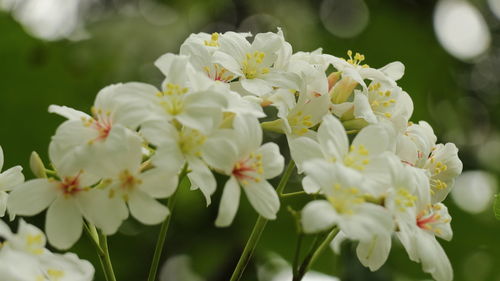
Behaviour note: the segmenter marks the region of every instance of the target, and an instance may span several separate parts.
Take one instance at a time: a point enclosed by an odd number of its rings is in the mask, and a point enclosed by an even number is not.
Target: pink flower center
[[[428,229],[432,228],[427,224],[430,224],[438,221],[439,217],[438,215],[434,214],[430,215],[432,216],[424,217],[421,215],[417,216],[416,223],[419,228],[424,229]]]
[[[60,187],[62,191],[65,196],[72,196],[83,190],[80,186],[79,178],[81,173],[78,173],[76,176],[72,177],[65,177],[61,183],[60,181]]]
[[[245,185],[250,180],[255,182],[259,182],[262,180],[261,176],[263,173],[262,158],[262,154],[257,154],[251,153],[249,157],[236,163],[233,168],[232,175],[236,177],[238,181]]]
[[[98,131],[98,135],[96,139],[94,140],[103,140],[107,138],[112,128],[112,124],[111,119],[106,120],[106,119],[102,120],[96,120],[93,124],[94,128]]]

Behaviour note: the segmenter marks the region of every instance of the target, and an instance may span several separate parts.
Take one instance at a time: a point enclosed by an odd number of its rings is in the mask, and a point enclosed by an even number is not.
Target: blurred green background
[[[434,128],[440,142],[455,142],[459,148],[465,171],[482,171],[460,181],[461,193],[445,201],[453,218],[454,239],[450,242],[441,241],[454,267],[456,281],[500,280],[500,223],[494,219],[490,201],[496,189],[495,181],[500,171],[500,0],[451,1],[383,0],[317,0],[309,1],[261,0],[137,1],[102,0],[0,0],[0,143],[6,154],[6,168],[18,164],[24,165],[27,178],[32,177],[28,164],[30,152],[36,149],[46,161],[48,142],[63,118],[47,113],[49,104],[65,105],[88,111],[97,92],[106,85],[119,82],[138,81],[159,85],[163,77],[153,64],[155,59],[166,52],[178,52],[179,45],[190,33],[233,30],[259,32],[274,31],[279,25],[296,51],[311,51],[321,46],[324,52],[343,57],[349,49],[363,53],[371,67],[380,67],[397,59],[406,65],[406,74],[399,83],[413,98],[415,109],[412,121],[427,120]],[[214,195],[213,204],[206,209],[201,193],[183,190],[178,199],[166,244],[165,259],[179,255],[189,256],[194,272],[208,281],[228,280],[257,216],[243,196],[240,210],[232,227],[218,230],[213,226],[221,190]],[[340,258],[327,251],[313,269],[348,280],[429,280],[430,276],[423,273],[419,265],[410,261],[400,245],[395,244],[388,261],[378,272],[371,273],[357,262],[352,245],[346,244]],[[110,238],[111,253],[118,281],[141,281],[146,279],[159,227],[144,227],[131,220],[122,227],[120,233]],[[283,199],[278,221],[269,223],[254,258],[249,265],[243,280],[257,280],[257,268],[269,263],[269,253],[276,253],[290,262],[295,248],[296,236],[292,217],[287,211],[287,205],[299,211],[305,204],[303,198]],[[71,250],[94,263],[97,271],[95,281],[104,280],[90,242],[84,236]],[[298,178],[293,178],[287,191],[300,189]],[[27,221],[43,226],[44,214]],[[283,143],[279,136],[267,136]],[[164,280],[187,281],[196,279],[176,280],[171,277]]]

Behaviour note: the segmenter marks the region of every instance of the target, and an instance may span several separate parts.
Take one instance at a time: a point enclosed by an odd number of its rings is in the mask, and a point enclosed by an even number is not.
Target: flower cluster
[[[332,244],[335,249],[343,239],[358,241],[357,254],[363,264],[374,271],[384,264],[390,251],[392,235],[400,240],[413,261],[421,262],[424,270],[440,281],[452,280],[451,265],[436,238],[451,239],[450,216],[442,203],[462,169],[455,144],[436,144],[437,139],[428,123],[422,121],[417,124],[409,121],[414,108],[411,98],[397,83],[404,73],[403,63],[394,62],[376,70],[364,64],[365,56],[349,51],[347,60],[323,53],[321,49],[310,52],[295,52],[279,30],[255,35],[234,32],[193,34],[180,46],[180,54],[165,54],[154,63],[165,76],[160,88],[139,82],[110,85],[99,92],[89,114],[64,106],[51,105],[49,111],[67,118],[58,128],[49,146],[49,154],[52,170],[47,170],[39,160],[32,161],[39,177],[22,183],[19,179],[7,200],[4,186],[0,183],[0,214],[5,201],[10,215],[32,216],[47,209],[45,230],[50,243],[58,249],[68,249],[78,240],[85,225],[95,226],[106,235],[114,234],[129,214],[143,224],[152,225],[164,221],[171,211],[158,199],[172,197],[184,177],[188,178],[192,189],[201,191],[208,206],[217,187],[214,172],[228,177],[223,189],[215,225],[221,227],[229,226],[236,216],[242,189],[255,210],[265,219],[275,219],[280,208],[279,195],[268,181],[282,173],[285,161],[276,143],[263,143],[263,129],[285,134],[291,157],[303,176],[302,184],[305,192],[324,199],[310,201],[302,210],[301,223],[304,233],[322,232],[337,226],[341,231]]]

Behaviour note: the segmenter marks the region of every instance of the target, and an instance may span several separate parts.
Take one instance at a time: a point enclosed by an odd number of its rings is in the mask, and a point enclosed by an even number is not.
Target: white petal
[[[61,279],[56,279],[59,281],[89,281],[93,280],[94,275],[95,271],[91,263],[85,260],[78,259],[78,256],[72,253],[63,254],[65,255],[48,253],[39,257],[40,265],[46,273],[49,270],[57,270],[63,272],[63,275]]]
[[[379,269],[386,261],[390,252],[391,246],[391,238],[390,234],[388,235],[378,235],[374,236],[371,240],[364,241],[360,241],[356,249],[357,255],[360,261],[364,266],[369,267],[371,271],[375,271]]]
[[[200,159],[192,157],[188,159],[189,168],[191,171],[188,175],[189,180],[190,180],[192,185],[192,189],[196,189],[199,188],[205,197],[208,206],[211,202],[211,195],[215,192],[216,188],[216,183],[215,178],[212,173],[206,165]]]
[[[305,192],[309,194],[313,194],[317,193],[321,191],[321,187],[313,180],[308,176],[305,176],[302,181],[302,186]]]
[[[365,147],[372,156],[381,153],[385,151],[392,151],[395,147],[395,132],[389,127],[383,124],[378,124],[376,125],[370,125],[362,129],[355,138],[352,143],[353,146],[358,147],[361,145]]]
[[[166,217],[170,213],[167,207],[163,205],[153,198],[147,194],[139,190],[137,190],[129,194],[129,199],[128,203],[130,210],[131,215],[139,221],[147,225],[152,225],[157,224],[163,221]]]
[[[39,265],[39,260],[34,256],[21,251],[14,250],[9,247],[4,247],[0,253],[0,260],[3,260],[0,264],[0,275],[2,278],[2,280],[17,281],[29,281],[36,280],[36,277],[42,275],[43,273]]]
[[[215,129],[222,119],[222,113],[220,108],[190,106],[190,107],[185,109],[183,114],[176,116],[176,119],[182,124],[190,128],[195,129],[207,135],[208,134]]]
[[[265,179],[259,182],[250,181],[247,185],[242,186],[251,204],[258,213],[264,217],[271,220],[275,219],[280,206],[280,202],[277,194],[275,190]]]
[[[166,76],[166,81],[175,84],[184,85],[188,79],[188,68],[191,67],[188,56],[172,54],[173,53],[168,53],[163,55],[154,62],[155,66],[159,68],[162,73]]]
[[[8,191],[12,190],[13,187],[18,185],[24,182],[24,176],[22,173],[22,167],[20,166],[16,166],[7,170],[0,174],[0,190]]]
[[[233,125],[235,132],[235,136],[237,140],[237,145],[241,156],[242,155],[247,155],[251,153],[256,151],[261,145],[262,141],[262,136],[263,132],[258,119],[251,116],[245,115],[238,115],[234,120]]]
[[[175,142],[178,137],[178,134],[176,129],[168,120],[163,119],[159,120],[152,120],[147,122],[142,125],[140,132],[146,139],[149,142],[153,144],[158,146],[162,146],[164,142],[168,143],[165,145],[171,145],[172,142]]]
[[[246,34],[237,33],[233,32],[227,32],[219,38],[220,50],[225,53],[232,57],[236,60],[239,61],[244,59],[246,53],[250,51],[251,46],[245,37]]]
[[[172,140],[173,141],[166,142],[158,148],[156,152],[151,159],[153,164],[159,168],[174,172],[179,173],[184,165],[185,161],[184,157],[176,141]]]
[[[203,146],[203,153],[202,151],[203,158],[210,166],[218,170],[221,170],[225,175],[230,175],[235,163],[239,160],[238,157],[239,157],[236,145],[234,142],[235,135],[233,130],[222,131],[222,130],[217,132],[214,136],[207,139]]]
[[[263,52],[268,56],[275,56],[275,54],[282,46],[284,42],[283,34],[279,34],[271,32],[264,33],[260,33],[256,34],[253,41],[251,46],[252,50],[255,50]]]
[[[312,159],[323,158],[323,155],[319,145],[316,141],[310,138],[306,137],[301,137],[293,139],[289,139],[290,153],[296,164],[298,169],[299,173],[302,173],[303,169],[302,167],[303,163],[307,161]]]
[[[57,182],[51,182],[46,179],[36,179],[25,182],[24,184],[18,186],[10,193],[8,201],[8,209],[9,213],[18,215],[31,216],[39,213],[50,205],[55,200],[57,193]]]
[[[213,59],[214,63],[217,63],[221,65],[225,68],[239,76],[243,76],[243,74],[241,70],[241,66],[235,59],[235,58],[223,52],[217,51],[213,54]]]
[[[415,237],[416,239],[415,243],[418,254],[424,271],[431,274],[436,281],[449,281],[453,280],[453,270],[450,262],[446,254],[441,246],[437,241],[433,235],[422,231],[422,234]]]
[[[302,226],[305,233],[314,233],[326,230],[332,227],[338,220],[338,216],[335,210],[329,202],[325,200],[315,200],[310,202],[306,205],[302,211],[301,220]]]
[[[344,155],[346,155],[348,151],[348,140],[347,135],[344,128],[338,119],[330,115],[328,115],[323,118],[322,124],[319,126],[317,137],[322,150],[325,156],[329,156],[333,157],[337,160],[343,159]]]
[[[49,206],[46,217],[46,224],[45,228],[48,240],[52,245],[58,249],[62,250],[70,248],[72,245],[78,241],[81,235],[83,227],[83,222],[81,214],[77,206],[77,202],[72,198],[65,198],[64,196],[60,196]]]
[[[48,111],[50,113],[54,113],[66,118],[69,120],[80,120],[83,118],[87,119],[92,118],[87,114],[85,113],[66,106],[50,105]]]
[[[330,248],[335,252],[333,253],[340,254],[341,252],[341,246],[344,241],[348,240],[348,238],[343,231],[339,231],[330,244]]]
[[[331,104],[331,110],[334,115],[340,118],[341,117],[347,112],[353,108],[354,106],[353,102],[342,102],[344,103],[336,104]]]
[[[6,211],[7,207],[8,194],[6,192],[2,191],[0,191],[0,218],[4,216]],[[1,230],[0,233],[1,235]]]
[[[240,198],[240,194],[241,192],[240,187],[235,177],[231,176],[225,185],[221,199],[217,218],[214,224],[218,227],[224,227],[229,226],[232,222],[235,216],[238,209]]]
[[[365,241],[371,239],[375,235],[387,235],[393,232],[394,226],[392,215],[384,207],[375,204],[365,203],[358,207],[354,214],[350,215],[342,216],[342,220],[339,223],[340,227],[351,239]]]
[[[171,196],[175,192],[178,182],[178,178],[177,171],[170,171],[166,169],[157,168],[153,168],[141,174],[142,183],[139,188],[154,198],[163,198]]]
[[[3,168],[4,162],[4,155],[2,147],[0,145],[0,172]]]
[[[262,79],[258,78],[254,78],[252,79],[242,79],[241,81],[241,85],[244,89],[257,96],[263,96],[269,93],[273,90],[272,86],[266,81]]]
[[[288,90],[299,90],[300,86],[301,78],[297,74],[289,72],[270,72],[263,77],[263,79],[273,86]],[[326,103],[325,106],[327,105]]]
[[[398,61],[396,61],[390,63],[379,69],[381,71],[391,79],[395,81],[399,80],[404,74],[405,68],[404,64]]]
[[[356,170],[344,166],[338,163],[333,163],[320,159],[314,159],[304,164],[304,170],[306,173],[317,186],[320,186],[322,191],[328,196],[338,196],[333,188],[335,183],[345,187],[360,187],[363,183],[363,175]]]
[[[128,209],[123,199],[119,196],[110,196],[109,190],[93,189],[90,191],[80,193],[77,198],[79,206],[86,220],[87,220],[102,230],[105,235],[114,235],[122,223],[128,216]]]
[[[78,159],[86,163],[86,171],[92,174],[97,175],[103,178],[110,177],[111,175],[115,175],[125,170],[132,172],[138,171],[142,160],[142,140],[138,134],[120,125],[115,125],[111,130],[108,136],[104,141],[93,144],[86,155],[81,155]]]
[[[369,123],[374,124],[378,122],[377,118],[374,113],[369,102],[368,97],[364,94],[360,92],[355,92],[354,97],[354,116],[357,118],[361,118],[365,120]]]
[[[264,179],[270,179],[275,177],[281,174],[283,170],[285,161],[283,156],[279,153],[279,147],[276,143],[268,142],[261,146],[256,152],[262,154],[263,171],[263,175]]]

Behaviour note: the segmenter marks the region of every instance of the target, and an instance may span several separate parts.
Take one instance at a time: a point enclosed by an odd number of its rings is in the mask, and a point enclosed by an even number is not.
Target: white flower
[[[437,138],[434,133],[432,128],[426,121],[421,121],[417,124],[413,123],[409,123],[406,129],[397,138],[396,153],[401,159],[406,164],[417,167],[423,167],[425,164],[436,142]]]
[[[451,190],[454,184],[456,177],[461,174],[463,166],[462,162],[458,157],[458,148],[452,143],[446,143],[445,145],[439,144],[435,146],[424,167],[424,168],[428,170],[430,174],[430,179],[432,199],[433,204],[443,201]]]
[[[355,118],[362,118],[371,124],[375,124],[379,122],[379,120],[390,120],[401,126],[406,126],[407,123],[413,111],[413,103],[409,95],[396,85],[390,85],[386,83],[377,81],[373,81],[366,90],[360,91],[355,91],[353,103],[354,111],[353,113]]]
[[[0,220],[0,236],[6,240],[0,247],[0,276],[6,280],[13,281],[31,281],[35,280],[46,281],[92,281],[94,274],[94,268],[90,263],[84,260],[80,260],[75,254],[69,253],[63,255],[51,253],[49,250],[45,249],[45,235],[38,228],[28,224],[21,220],[17,234],[13,234],[5,223]]]
[[[197,130],[186,127],[178,129],[165,120],[150,121],[141,129],[141,133],[153,144],[157,146],[156,152],[152,159],[152,163],[161,169],[165,169],[179,173],[186,163],[189,170],[188,177],[190,180],[192,189],[200,189],[206,199],[207,205],[211,204],[211,195],[216,191],[216,180],[207,164],[207,158],[212,157],[216,159],[223,159],[231,140],[227,135],[227,130],[221,129],[205,134]],[[215,151],[220,153],[216,155]],[[214,152],[212,148],[216,149]]]
[[[306,233],[312,233],[326,230],[335,225],[352,240],[358,240],[366,242],[371,241],[374,235],[386,235],[392,233],[394,227],[392,218],[390,213],[383,207],[366,201],[365,195],[371,191],[365,187],[362,174],[355,170],[347,168],[337,163],[331,163],[321,159],[307,161],[304,165],[304,170],[314,184],[320,187],[327,200],[315,200],[307,204],[302,211],[302,218],[301,220],[303,228]]]
[[[371,187],[370,193],[374,196],[380,196],[386,189],[390,179],[387,174],[386,167],[387,156],[394,148],[394,134],[392,128],[383,124],[372,125],[362,129],[354,139],[350,146],[346,132],[339,120],[330,115],[326,115],[318,129],[317,140],[305,137],[296,138],[290,142],[291,152],[292,156],[297,163],[299,170],[309,160],[317,158],[324,159],[328,161],[336,163],[360,172],[366,177],[365,180]],[[305,191],[314,193],[320,189],[306,176],[303,181],[303,186]]]
[[[360,84],[363,88],[367,88],[364,79],[374,80],[376,79],[393,84],[403,76],[404,72],[404,65],[400,62],[393,62],[379,69],[374,69],[365,64],[361,64],[365,59],[364,55],[356,53],[353,58],[353,53],[349,49],[348,53],[349,59],[338,58],[328,54],[328,58],[330,62],[342,75],[342,77],[346,77]]]
[[[41,255],[47,252],[48,250],[44,248],[46,243],[46,238],[42,231],[36,227],[27,223],[22,219],[19,221],[19,225],[17,234],[12,233],[7,225],[2,221],[0,221],[0,237],[4,238],[8,242],[6,243],[4,242],[0,251],[5,249],[7,247],[13,250],[18,251],[25,252],[34,255]]]
[[[45,228],[49,242],[58,249],[66,249],[70,247],[80,238],[83,226],[83,217],[103,230],[106,235],[115,233],[123,220],[127,217],[127,211],[116,198],[109,198],[107,193],[99,189],[90,187],[98,182],[99,178],[83,170],[75,170],[75,167],[68,167],[61,164],[65,154],[65,150],[60,148],[57,144],[52,143],[49,148],[49,155],[59,179],[51,178],[46,178],[30,180],[20,185],[10,193],[7,206],[9,212],[16,215],[29,216],[36,215],[48,207]],[[115,210],[110,212],[105,210]]]
[[[278,108],[278,112],[277,116],[281,119],[262,123],[263,128],[271,130],[283,132],[290,138],[294,138],[304,136],[314,137],[316,133],[311,129],[320,122],[325,114],[329,113],[328,108],[328,94],[310,93],[306,91],[296,92],[282,89],[278,89],[268,100],[272,102],[272,105]],[[295,99],[296,93],[299,96],[297,102]]]
[[[411,210],[424,206],[422,202],[429,201],[430,196],[428,180],[423,170],[415,168],[402,164],[397,157],[393,155],[389,159],[388,163],[389,167],[387,171],[391,177],[391,181],[386,190],[384,196],[383,204],[385,208],[391,215],[396,223],[411,221]],[[363,240],[358,243],[356,250],[357,255],[361,263],[373,271],[378,270],[385,262],[389,255],[392,243],[392,232],[374,234],[370,239]],[[340,252],[340,244],[343,240],[352,239],[342,231],[334,240],[331,245],[335,252]]]
[[[273,90],[273,87],[282,87],[288,89],[296,89],[296,76],[277,68],[279,66],[284,67],[287,63],[279,60],[280,56],[287,53],[284,49],[288,49],[288,45],[285,43],[281,30],[276,33],[269,32],[257,34],[251,44],[240,34],[232,32],[227,32],[219,38],[219,48],[214,54],[214,60],[223,67],[233,73],[239,81],[231,84],[239,84],[244,91],[257,96],[265,96]]]
[[[453,143],[439,144],[435,145],[436,138],[431,127],[428,123],[422,121],[417,124],[410,124],[405,133],[399,136],[397,141],[396,152],[403,162],[409,165],[427,170],[431,187],[432,201],[433,204],[443,201],[451,190],[453,186],[456,177],[461,174],[463,165],[458,156],[458,149]]]
[[[195,70],[189,61],[189,57],[181,55],[176,55],[168,53],[160,57],[155,64],[166,77],[162,85],[161,91],[157,90],[154,86],[142,83],[134,83],[136,94],[149,101],[152,106],[150,114],[156,119],[175,120],[183,125],[197,130],[206,134],[211,131],[219,124],[222,117],[223,110],[227,107],[227,99],[225,95],[229,89],[211,80],[204,74]]]
[[[394,159],[391,163],[391,174],[393,181],[392,187],[389,191],[384,201],[387,209],[390,210],[394,217],[398,227],[397,236],[402,243],[409,255],[410,259],[416,262],[421,262],[425,272],[431,273],[434,278],[439,281],[445,281],[452,280],[453,273],[450,262],[440,244],[436,241],[435,236],[441,237],[446,240],[451,240],[452,236],[452,231],[450,225],[451,218],[448,213],[447,208],[442,204],[431,205],[430,188],[429,182],[424,170],[405,165]]]
[[[439,203],[418,212],[414,218],[404,223],[399,223],[399,228],[398,237],[407,251],[410,258],[413,261],[422,263],[423,270],[431,275],[438,281],[449,281],[453,280],[453,271],[449,259],[441,246],[435,236],[442,238],[449,241],[452,237],[452,233],[450,225],[451,218],[448,213],[447,209],[443,204]]]
[[[22,166],[16,166],[4,171],[0,175],[0,217],[4,217],[7,205],[8,195],[7,192],[11,191],[14,187],[24,182],[24,176],[22,173]],[[3,150],[0,146],[0,171],[2,170],[4,162],[4,157]]]
[[[228,83],[235,79],[236,75],[215,61],[214,54],[220,47],[220,38],[226,36],[226,34],[212,33],[213,34],[201,33],[196,34],[191,34],[180,47],[180,54],[183,55],[189,56],[189,60],[195,69],[199,71],[205,72],[208,77],[213,80]],[[227,36],[232,37],[240,37],[241,40],[246,40],[245,38],[252,35],[249,33],[239,33],[229,32]]]
[[[277,115],[282,120],[277,120],[263,123],[264,128],[272,129],[273,127],[286,133],[288,137],[294,138],[298,136],[311,135],[315,134],[310,128],[316,126],[329,111],[328,81],[324,71],[320,70],[322,66],[313,65],[310,61],[305,60],[308,56],[302,55],[302,60],[297,58],[290,61],[289,70],[296,74],[301,78],[298,90],[283,89],[279,89],[266,99],[279,110]],[[314,56],[321,56],[319,54]]]
[[[99,217],[99,213],[104,212],[112,213],[117,212],[114,217],[119,221],[115,222],[119,225],[122,210],[126,208],[126,203],[130,211],[131,215],[139,221],[148,225],[160,223],[169,214],[169,210],[163,205],[158,202],[155,198],[164,198],[170,196],[175,190],[178,181],[177,170],[173,170],[154,168],[142,172],[142,148],[140,139],[129,138],[121,141],[128,142],[128,146],[122,151],[109,156],[109,161],[110,165],[103,167],[100,174],[106,183],[103,192],[107,193],[109,199],[117,199],[120,203],[121,207],[117,209],[106,208],[105,204],[102,208],[92,210],[94,217]]]
[[[106,166],[106,155],[122,151],[122,138],[138,128],[145,120],[149,120],[151,109],[146,102],[137,95],[134,84],[128,84],[117,84],[106,87],[99,92],[92,108],[92,117],[82,112],[63,106],[50,105],[49,112],[56,113],[69,119],[60,125],[52,138],[52,142],[66,152],[61,155],[60,166],[73,167],[77,170],[83,168],[99,171],[101,166]]]
[[[311,96],[307,93],[302,94],[301,91],[297,103],[287,115],[286,118],[283,118],[285,126],[285,131],[289,137],[307,136],[313,134],[311,128],[317,125],[328,112],[328,95],[317,93]]]
[[[259,214],[268,219],[275,219],[280,205],[278,196],[274,188],[267,180],[276,177],[282,172],[284,164],[284,159],[279,152],[279,147],[273,143],[267,143],[261,146],[262,140],[262,130],[257,119],[250,116],[237,116],[233,122],[234,132],[232,145],[221,147],[216,143],[211,144],[211,152],[215,157],[209,158],[215,160],[209,163],[215,168],[230,176],[229,180],[226,182],[222,196],[218,215],[215,224],[221,227],[230,225],[238,209],[240,198],[240,190],[243,189],[247,196],[251,204]],[[225,153],[218,153],[225,149]]]

